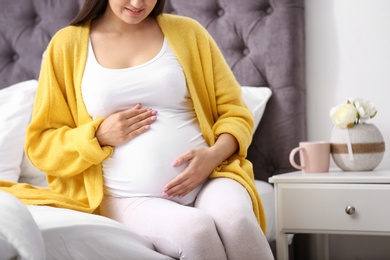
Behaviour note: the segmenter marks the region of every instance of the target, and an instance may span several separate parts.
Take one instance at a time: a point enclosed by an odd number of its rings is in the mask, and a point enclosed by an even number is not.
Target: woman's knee
[[[187,219],[186,223],[183,223],[184,227],[179,228],[182,230],[186,230],[186,234],[193,242],[198,241],[204,241],[211,238],[218,236],[216,227],[214,221],[211,216],[208,215],[202,212],[196,212],[196,213],[192,215],[189,219]]]
[[[255,230],[259,229],[260,231],[260,227],[258,223],[256,218],[252,212],[240,211],[235,211],[233,208],[230,215],[229,213],[229,218],[225,219],[221,218],[218,222],[218,228],[223,228],[229,231],[229,233],[237,233],[242,232],[244,233],[249,230]]]
[[[186,221],[179,226],[177,226],[178,230],[181,234],[180,244],[182,254],[188,257],[188,259],[226,259],[225,249],[219,236],[214,222],[212,218],[208,215],[202,212],[196,212]]]

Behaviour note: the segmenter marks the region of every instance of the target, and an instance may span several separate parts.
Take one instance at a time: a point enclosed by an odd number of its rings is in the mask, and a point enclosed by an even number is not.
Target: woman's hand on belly
[[[194,189],[205,181],[211,173],[221,162],[213,160],[213,153],[212,148],[197,148],[191,149],[182,155],[178,158],[172,163],[172,167],[178,167],[188,162],[188,165],[183,172],[173,179],[164,187],[162,195],[167,197],[171,199],[172,198],[177,197],[181,198],[188,194]]]
[[[150,129],[150,125],[156,120],[157,111],[147,108],[141,108],[141,104],[138,104],[133,107],[129,109],[117,112],[107,117],[101,124],[96,132],[96,136],[101,146],[116,146],[125,143],[147,131]]]
[[[232,155],[238,148],[238,143],[234,136],[227,133],[223,133],[218,138],[214,146],[206,148],[198,148],[192,149],[185,153],[174,161],[172,165],[174,168],[188,162],[188,165],[185,170],[172,180],[164,187],[162,195],[171,198],[178,196],[180,199],[206,180],[213,170],[223,161]]]

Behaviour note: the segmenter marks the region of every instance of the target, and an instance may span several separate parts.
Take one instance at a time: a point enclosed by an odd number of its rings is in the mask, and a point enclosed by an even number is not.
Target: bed
[[[165,12],[192,17],[204,25],[215,39],[243,90],[243,96],[254,115],[257,125],[247,157],[253,164],[257,187],[264,206],[267,219],[267,238],[271,245],[274,243],[275,232],[274,221],[274,200],[273,187],[268,182],[269,177],[294,170],[288,160],[289,152],[301,141],[306,140],[306,111],[304,29],[304,11],[303,0],[241,0],[238,5],[235,0],[167,0]],[[0,0],[0,180],[11,180],[43,186],[47,185],[44,173],[33,167],[24,154],[23,148],[25,130],[30,120],[42,55],[53,34],[66,25],[75,16],[84,0],[46,0],[42,1],[24,0]],[[11,259],[16,257],[26,259],[171,259],[153,250],[153,246],[147,240],[116,222],[100,216],[45,206],[26,206],[10,194],[0,191],[0,259]]]

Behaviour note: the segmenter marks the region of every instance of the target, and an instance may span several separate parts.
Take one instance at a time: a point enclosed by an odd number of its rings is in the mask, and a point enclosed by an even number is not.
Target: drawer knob
[[[351,215],[355,213],[355,207],[353,206],[348,206],[345,208],[345,212],[349,215]]]

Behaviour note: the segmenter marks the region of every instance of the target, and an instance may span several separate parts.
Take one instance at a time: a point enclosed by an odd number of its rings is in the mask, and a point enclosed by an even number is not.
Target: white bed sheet
[[[47,259],[69,260],[94,259],[120,260],[125,259],[173,259],[155,251],[152,244],[145,239],[119,223],[110,219],[101,216],[83,213],[71,210],[44,206],[27,206],[42,233],[45,245]]]
[[[10,194],[0,190],[0,260],[18,259],[25,260],[37,260],[46,259],[43,238],[39,229],[25,205],[18,199],[14,196]]]
[[[266,227],[267,229],[266,237],[269,242],[275,241],[276,239],[275,213],[275,200],[274,189],[272,185],[266,182],[257,180],[256,179],[255,183],[261,198],[265,212],[267,223]],[[288,234],[287,237],[288,244],[291,245],[294,237],[294,234]]]
[[[274,241],[276,236],[275,225],[275,208],[274,204],[275,200],[274,189],[272,185],[266,182],[258,180],[255,180],[256,187],[261,198],[263,206],[265,211],[266,219],[266,237],[269,242]]]

